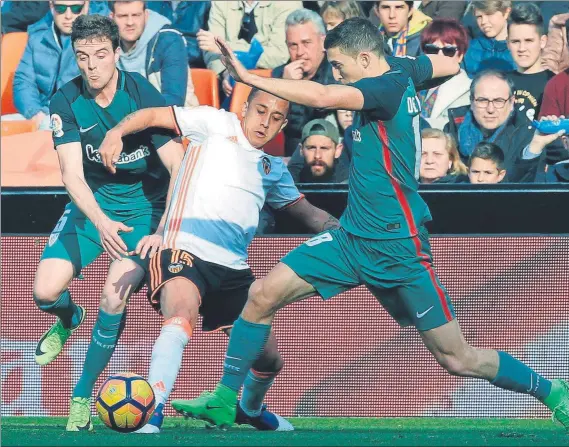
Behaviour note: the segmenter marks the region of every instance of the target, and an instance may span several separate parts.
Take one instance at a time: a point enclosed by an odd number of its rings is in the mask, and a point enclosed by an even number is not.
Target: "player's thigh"
[[[137,263],[127,258],[123,258],[119,260],[115,260],[110,264],[107,276],[102,293],[100,306],[106,312],[112,314],[120,313],[124,309],[131,294],[138,288],[145,276],[145,270]]]
[[[264,293],[280,296],[285,304],[310,296],[316,291],[323,299],[327,299],[359,285],[360,281],[356,268],[357,262],[357,254],[353,252],[353,248],[350,242],[350,236],[342,229],[337,229],[324,232],[308,240],[287,254],[275,268],[262,280]]]
[[[142,238],[155,232],[160,220],[161,214],[157,213],[152,210],[144,210],[138,214],[131,216],[127,219],[123,219],[119,216],[112,216],[113,219],[122,222],[133,229],[131,232],[120,233],[120,236],[127,247],[127,251],[134,251],[138,243]],[[144,269],[148,270],[149,257],[142,259],[137,255],[127,257]]]
[[[202,298],[206,293],[206,285],[205,280],[196,265],[196,258],[191,254],[181,249],[164,249],[159,251],[150,259],[148,281],[148,298],[153,307],[162,313],[166,319],[178,316],[186,318],[194,328],[197,321],[198,310],[202,302]]]

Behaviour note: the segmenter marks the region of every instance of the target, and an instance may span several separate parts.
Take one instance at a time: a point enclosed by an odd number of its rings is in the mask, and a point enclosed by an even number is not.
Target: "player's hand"
[[[129,255],[127,246],[118,233],[125,232],[130,232],[134,229],[125,225],[121,222],[114,221],[107,218],[96,225],[97,230],[98,230],[101,242],[105,250],[113,260],[119,260]]]
[[[223,39],[219,37],[215,37],[215,40],[220,50],[221,54],[221,60],[224,65],[227,69],[229,75],[230,75],[238,82],[249,84],[251,74],[247,71],[243,65],[237,58],[227,43]]]
[[[196,35],[199,48],[203,51],[211,52],[216,54],[220,54],[221,52],[215,41],[215,36],[212,32],[200,29]]]
[[[544,134],[536,129],[529,148],[531,153],[540,154],[546,146],[553,142],[565,134],[564,129],[554,134]],[[558,117],[552,115],[542,117],[539,121],[553,121],[566,118],[562,115]]]
[[[163,237],[162,233],[155,233],[155,234],[144,236],[138,243],[135,250],[129,253],[131,255],[139,255],[141,259],[145,259],[147,255],[150,259],[157,253],[161,246],[163,241]]]
[[[304,60],[300,59],[290,63],[284,67],[283,75],[283,79],[302,80],[304,76]]]
[[[119,133],[112,130],[106,133],[106,135],[99,149],[99,153],[103,164],[106,169],[114,175],[116,172],[116,164],[123,149],[122,135]]]

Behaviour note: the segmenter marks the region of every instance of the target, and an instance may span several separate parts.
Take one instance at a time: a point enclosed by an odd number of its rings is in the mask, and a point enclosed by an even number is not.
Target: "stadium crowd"
[[[569,140],[564,136],[543,147],[531,122],[540,118],[569,116],[569,3],[552,1],[535,2],[502,0],[464,1],[262,1],[53,1],[2,2],[2,34],[26,30],[30,38],[14,76],[13,97],[18,114],[2,115],[2,120],[32,120],[37,129],[50,129],[49,103],[56,90],[79,74],[70,40],[72,22],[81,14],[100,14],[109,16],[119,27],[122,51],[117,65],[121,70],[141,73],[159,90],[169,105],[198,106],[190,68],[208,68],[218,77],[222,108],[228,109],[235,83],[221,62],[215,36],[225,39],[247,69],[269,70],[273,77],[310,80],[323,84],[337,83],[324,53],[325,33],[349,17],[365,17],[378,26],[384,36],[386,53],[401,57],[440,53],[461,63],[461,72],[439,87],[419,92],[421,110],[418,124],[423,140],[419,175],[421,183],[569,182]],[[347,183],[352,143],[352,111],[329,112],[292,103],[284,133],[284,158],[295,181],[299,183]]]

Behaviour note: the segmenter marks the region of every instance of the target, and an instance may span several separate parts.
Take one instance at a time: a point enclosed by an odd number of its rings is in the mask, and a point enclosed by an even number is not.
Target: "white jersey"
[[[180,134],[188,138],[190,142],[177,177],[169,208],[164,237],[164,248],[185,250],[206,261],[236,269],[247,269],[247,249],[255,234],[259,221],[259,215],[265,201],[274,209],[282,209],[296,202],[302,198],[287,168],[280,158],[271,156],[253,147],[244,136],[239,120],[235,114],[205,106],[188,108],[174,106],[173,110]]]

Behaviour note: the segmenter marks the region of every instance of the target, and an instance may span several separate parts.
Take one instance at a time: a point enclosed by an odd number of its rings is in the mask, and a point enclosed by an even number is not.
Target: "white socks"
[[[190,324],[186,319],[179,317],[174,317],[166,321],[162,327],[160,335],[153,346],[151,362],[148,380],[154,391],[156,399],[156,405],[161,403],[165,404],[172,390],[181,366],[184,349],[190,339],[192,333]]]

